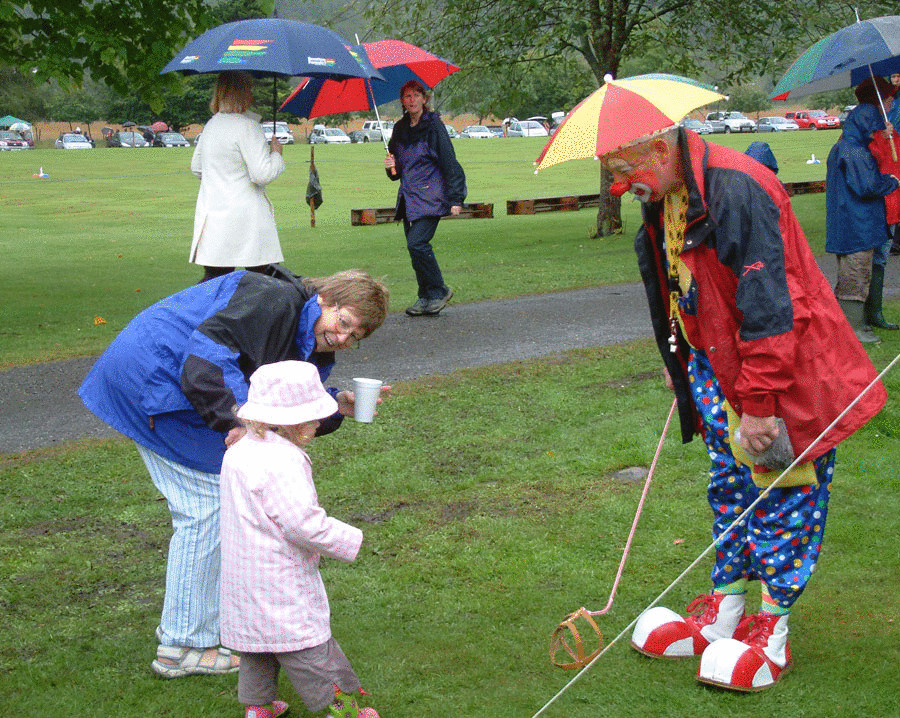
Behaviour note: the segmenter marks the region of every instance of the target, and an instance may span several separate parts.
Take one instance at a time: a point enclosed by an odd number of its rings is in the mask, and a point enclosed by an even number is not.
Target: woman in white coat
[[[272,206],[264,187],[277,178],[285,169],[281,143],[273,136],[271,145],[267,144],[258,114],[248,112],[252,97],[253,77],[248,73],[237,70],[220,73],[210,107],[213,115],[204,128],[192,158],[191,170],[201,181],[195,213],[194,229],[189,261],[203,266],[205,271],[201,281],[225,274],[240,266],[253,270],[283,260]]]

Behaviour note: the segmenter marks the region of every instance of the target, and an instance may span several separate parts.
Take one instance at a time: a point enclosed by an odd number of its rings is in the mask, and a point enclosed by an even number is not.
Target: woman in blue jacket
[[[427,110],[430,95],[419,82],[412,80],[402,86],[400,96],[405,115],[394,126],[384,166],[391,180],[400,180],[395,218],[403,221],[408,249],[418,285],[418,300],[405,310],[409,316],[436,315],[445,307],[454,292],[445,284],[431,244],[440,218],[448,214],[458,217],[467,193],[464,171],[457,160],[446,129],[438,113]]]
[[[884,118],[872,104],[859,104],[846,118],[841,137],[832,148],[827,161],[826,196],[826,251],[837,255],[837,279],[835,295],[860,341],[869,343],[881,341],[865,325],[864,311],[871,281],[874,250],[888,239],[884,197],[897,189],[900,182],[894,175],[882,174],[868,146],[874,132],[885,129]]]
[[[387,313],[388,293],[384,285],[359,270],[350,270],[319,279],[299,278],[276,264],[263,273],[238,271],[198,284],[157,302],[132,320],[103,353],[86,377],[78,392],[89,411],[134,441],[156,487],[166,497],[172,516],[173,534],[169,547],[164,605],[156,635],[159,646],[151,669],[164,678],[237,671],[238,658],[219,646],[219,475],[226,447],[237,441],[245,432],[232,409],[246,402],[250,375],[261,365],[287,360],[303,360],[315,365],[324,383],[334,365],[334,353],[367,336],[381,325]],[[330,388],[329,393],[338,401],[339,411],[321,423],[317,435],[334,431],[353,410],[354,393]]]

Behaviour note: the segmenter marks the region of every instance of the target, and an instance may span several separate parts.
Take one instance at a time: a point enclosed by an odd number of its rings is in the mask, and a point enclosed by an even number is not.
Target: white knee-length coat
[[[205,266],[248,267],[283,261],[272,205],[265,191],[265,186],[277,178],[286,168],[281,154],[271,152],[258,117],[255,113],[220,113],[214,115],[204,127],[192,158],[191,170],[201,181],[195,212],[193,239],[189,261]]]
[[[260,438],[250,432],[226,451],[221,474],[221,641],[224,646],[245,652],[291,652],[320,645],[331,638],[329,602],[318,568],[321,555],[347,562],[355,560],[364,536],[360,530],[327,515],[318,502],[309,457],[302,449],[271,432]]]

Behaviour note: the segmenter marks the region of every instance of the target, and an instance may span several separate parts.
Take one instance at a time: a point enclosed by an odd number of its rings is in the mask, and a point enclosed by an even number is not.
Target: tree
[[[5,28],[0,37],[0,64],[35,74],[39,81],[54,79],[64,86],[81,87],[86,71],[95,79],[103,82],[121,94],[139,94],[151,101],[159,101],[161,88],[173,81],[158,77],[158,72],[187,40],[210,25],[212,18],[203,0],[107,0],[102,3],[85,3],[80,0],[35,0],[19,2],[0,4],[0,23]]]
[[[513,65],[560,58],[582,58],[599,86],[607,72],[617,78],[624,63],[650,51],[661,61],[652,70],[687,74],[723,88],[747,77],[773,75],[784,70],[800,48],[855,20],[850,4],[839,0],[823,0],[813,3],[790,0],[720,0],[714,3],[696,0],[454,0],[448,3],[432,0],[369,0],[368,17],[385,33],[410,39],[443,56],[466,58],[466,70],[473,78],[501,71],[508,73]],[[598,213],[598,232],[608,234],[621,229],[619,202],[610,200]],[[895,2],[858,2],[862,18],[895,13]],[[608,199],[609,174],[604,173],[600,196]]]

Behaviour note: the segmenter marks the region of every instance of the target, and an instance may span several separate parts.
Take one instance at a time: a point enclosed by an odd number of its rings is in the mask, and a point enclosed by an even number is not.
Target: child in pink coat
[[[359,680],[331,632],[329,602],[318,568],[321,555],[347,562],[355,560],[363,538],[361,530],[328,516],[318,503],[309,457],[302,448],[312,440],[320,420],[335,413],[338,405],[324,389],[314,365],[299,361],[285,361],[262,366],[251,375],[248,401],[237,411],[248,433],[226,451],[221,474],[221,643],[241,653],[237,699],[246,706],[244,718],[273,718],[287,711],[287,704],[276,700],[279,670],[284,670],[309,710],[343,718],[379,718],[375,709],[358,707],[356,696],[363,694]]]

